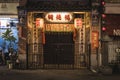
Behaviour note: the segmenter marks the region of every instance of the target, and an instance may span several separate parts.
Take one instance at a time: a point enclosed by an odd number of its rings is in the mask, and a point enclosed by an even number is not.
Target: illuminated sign
[[[44,20],[41,18],[36,18],[35,24],[37,28],[41,28],[44,27]]]
[[[61,23],[65,23],[70,22],[73,18],[71,13],[63,12],[50,12],[52,13],[48,13],[45,15],[45,19],[50,22]]]
[[[75,28],[82,28],[82,19],[81,18],[77,18],[74,20],[74,24]]]
[[[0,28],[10,28],[10,18],[0,18]]]
[[[99,37],[99,33],[96,31],[92,31],[92,48],[94,49],[98,47],[99,45],[98,39]]]

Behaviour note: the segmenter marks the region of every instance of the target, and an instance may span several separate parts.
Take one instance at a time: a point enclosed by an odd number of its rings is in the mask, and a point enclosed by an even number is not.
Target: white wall
[[[110,14],[120,14],[120,4],[106,4],[105,7],[106,5],[106,9],[105,13]]]
[[[18,7],[19,3],[6,3],[7,7],[8,8],[1,8],[2,4],[3,4],[5,3],[0,3],[0,14],[17,14],[17,5]]]

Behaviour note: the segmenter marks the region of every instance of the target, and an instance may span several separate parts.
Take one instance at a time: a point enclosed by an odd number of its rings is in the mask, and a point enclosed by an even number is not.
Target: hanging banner
[[[44,20],[41,18],[36,18],[35,24],[36,26],[36,28],[43,28],[44,26]]]
[[[92,49],[94,49],[98,48],[99,44],[99,41],[98,43],[99,39],[99,33],[96,31],[92,31]]]

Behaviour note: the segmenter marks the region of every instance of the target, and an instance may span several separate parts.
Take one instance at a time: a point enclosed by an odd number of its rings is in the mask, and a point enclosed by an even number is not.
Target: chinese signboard
[[[73,17],[71,13],[63,12],[50,12],[52,13],[48,13],[45,15],[45,19],[49,22],[58,23],[67,23],[71,21],[72,21]]]
[[[92,31],[92,48],[94,49],[98,47],[99,43],[98,41],[99,37],[99,33],[96,31]]]
[[[81,18],[77,18],[74,20],[74,24],[75,28],[82,28],[82,19]]]
[[[37,28],[41,28],[44,27],[44,20],[41,18],[36,18],[35,24]]]
[[[71,24],[46,24],[45,29],[45,31],[49,31],[58,32],[72,32],[73,30],[73,26],[75,25]]]

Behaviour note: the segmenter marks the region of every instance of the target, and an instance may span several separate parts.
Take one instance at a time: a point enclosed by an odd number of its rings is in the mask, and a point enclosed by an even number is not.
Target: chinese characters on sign
[[[49,31],[60,32],[72,32],[73,30],[74,25],[72,24],[46,24],[45,29],[45,31]]]
[[[36,28],[43,28],[44,26],[44,20],[41,18],[36,18],[35,24],[36,26]]]
[[[72,19],[72,14],[71,13],[63,12],[59,13],[61,12],[53,12],[55,13],[50,13],[46,14],[45,18],[46,18],[47,21],[52,22],[59,22],[57,23],[70,22]]]
[[[75,26],[74,24],[75,28],[80,28],[81,29],[83,24],[82,23],[82,19],[80,18],[76,18],[74,21]]]
[[[93,31],[92,34],[92,47],[93,49],[97,48],[99,44],[98,40],[99,36],[99,33],[97,31]]]
[[[36,18],[36,27],[39,27],[40,25],[40,18]]]

